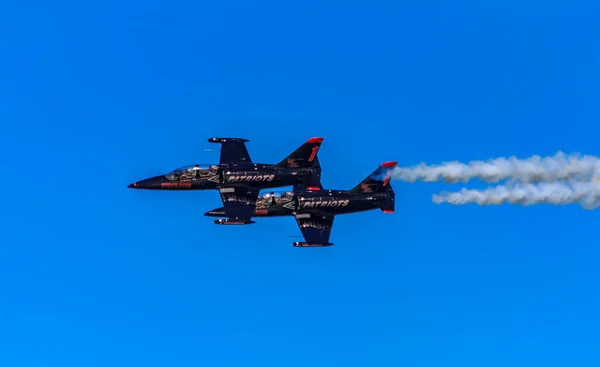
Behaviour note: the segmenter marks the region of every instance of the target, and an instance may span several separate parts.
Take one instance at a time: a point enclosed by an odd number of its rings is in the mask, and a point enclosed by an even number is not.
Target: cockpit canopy
[[[166,178],[170,180],[189,180],[202,177],[212,173],[216,174],[218,171],[218,165],[212,164],[195,164],[181,167],[174,170],[165,175]]]
[[[270,191],[262,194],[258,198],[257,202],[257,206],[266,206],[276,204],[285,203],[293,200],[294,196],[294,193],[290,191],[283,191],[278,192],[274,191]]]

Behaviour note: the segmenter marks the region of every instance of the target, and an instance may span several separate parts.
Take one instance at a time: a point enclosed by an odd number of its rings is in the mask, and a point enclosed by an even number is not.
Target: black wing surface
[[[332,246],[333,244],[329,242],[334,219],[333,215],[322,213],[303,213],[295,215],[295,218],[304,238],[305,242],[295,242],[293,246],[300,247],[319,247]]]
[[[259,193],[259,189],[242,186],[234,186],[230,187],[224,187],[219,189],[223,204],[225,214],[228,218],[229,223],[238,222],[238,224],[246,224],[253,223],[251,220],[255,209]]]
[[[220,164],[236,163],[240,162],[251,163],[252,161],[245,145],[249,140],[241,138],[211,138],[207,140],[212,143],[221,143]]]

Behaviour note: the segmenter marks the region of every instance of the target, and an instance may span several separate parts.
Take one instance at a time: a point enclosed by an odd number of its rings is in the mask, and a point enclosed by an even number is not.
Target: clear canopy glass
[[[294,197],[294,193],[290,191],[270,191],[260,195],[258,198],[257,203],[258,206],[263,206],[280,204],[284,204],[287,202],[292,201]]]
[[[174,170],[165,175],[166,178],[170,180],[187,180],[192,179],[199,178],[206,175],[212,171],[216,173],[218,169],[218,165],[210,164],[195,164],[181,167]]]

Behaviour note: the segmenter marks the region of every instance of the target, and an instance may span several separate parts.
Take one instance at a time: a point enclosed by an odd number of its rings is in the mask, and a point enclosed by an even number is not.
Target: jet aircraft
[[[308,140],[283,160],[275,164],[254,163],[251,159],[245,144],[249,140],[241,138],[209,138],[208,142],[221,144],[219,164],[199,164],[178,168],[166,174],[153,177],[132,183],[127,188],[154,190],[209,190],[218,189],[224,206],[223,211],[226,220],[221,219],[214,222],[218,224],[249,224],[254,223],[251,219],[261,189],[273,188],[297,185],[319,185],[321,170],[317,154],[324,138],[316,137]]]
[[[324,190],[319,182],[319,187],[302,187],[296,185],[293,191],[280,194],[270,193],[261,195],[258,199],[253,213],[253,217],[269,217],[294,216],[304,238],[304,242],[294,242],[292,246],[301,247],[321,247],[330,246],[334,244],[329,242],[334,218],[337,215],[380,209],[385,213],[393,213],[395,209],[395,194],[389,182],[392,171],[398,162],[385,162],[355,187],[349,190]],[[205,213],[205,216],[220,217],[227,216],[225,208],[218,208]]]

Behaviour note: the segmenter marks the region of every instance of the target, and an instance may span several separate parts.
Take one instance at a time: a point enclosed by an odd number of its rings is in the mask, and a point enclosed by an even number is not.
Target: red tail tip
[[[394,213],[394,210],[385,209],[387,210],[382,210],[382,212],[387,214]]]
[[[308,143],[322,143],[324,139],[323,137],[314,137],[309,139],[305,142]]]
[[[379,166],[381,167],[387,168],[392,167],[396,167],[397,163],[396,161],[387,161],[389,162],[384,162],[384,163]]]

